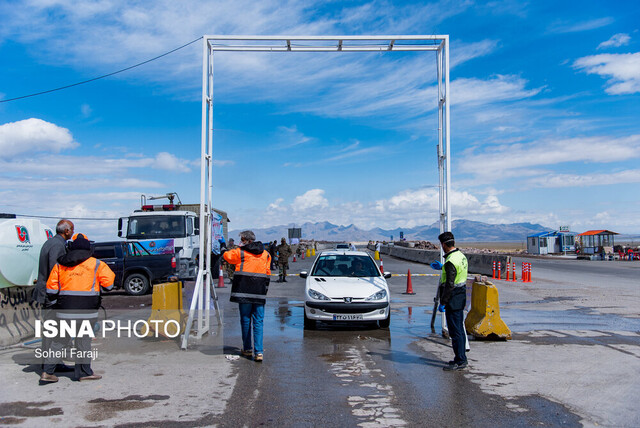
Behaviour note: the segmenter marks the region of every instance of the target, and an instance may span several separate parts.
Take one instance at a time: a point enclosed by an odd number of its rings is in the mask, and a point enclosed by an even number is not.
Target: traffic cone
[[[402,294],[411,295],[415,295],[415,293],[413,290],[412,286],[411,273],[409,268],[407,275],[407,281],[406,292]]]
[[[223,271],[221,267],[219,269],[219,273],[218,284],[217,288],[225,288],[224,282]]]
[[[384,260],[380,259],[380,272],[384,275],[383,261]]]
[[[303,250],[301,255],[301,259],[304,260],[305,258],[305,251]]]
[[[294,253],[292,262],[296,262],[296,257]]]

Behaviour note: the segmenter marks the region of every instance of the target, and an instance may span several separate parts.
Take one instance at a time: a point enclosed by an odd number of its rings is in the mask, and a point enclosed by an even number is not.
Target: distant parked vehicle
[[[336,250],[348,250],[350,249],[349,244],[345,243],[340,243],[336,245]]]
[[[152,254],[137,241],[114,241],[112,242],[97,242],[93,244],[93,256],[103,261],[113,270],[116,275],[113,288],[123,288],[129,295],[144,295],[150,291],[152,284],[165,281],[178,274],[178,264],[175,253],[163,254]]]

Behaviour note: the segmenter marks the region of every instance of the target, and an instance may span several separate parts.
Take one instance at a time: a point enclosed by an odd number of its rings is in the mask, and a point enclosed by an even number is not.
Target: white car
[[[306,278],[305,291],[304,324],[305,329],[314,329],[317,321],[353,321],[357,322],[370,321],[377,321],[381,328],[388,328],[390,324],[390,294],[386,279],[390,277],[390,272],[382,275],[377,265],[368,253],[360,251],[352,251],[346,252],[333,250],[320,253],[313,265],[310,272],[301,272],[300,277]]]

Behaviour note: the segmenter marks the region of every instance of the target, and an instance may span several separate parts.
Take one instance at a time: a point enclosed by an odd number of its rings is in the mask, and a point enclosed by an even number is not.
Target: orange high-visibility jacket
[[[89,258],[76,266],[64,266],[59,263],[54,266],[47,282],[47,294],[50,300],[55,300],[54,309],[69,310],[81,310],[80,312],[66,311],[67,315],[57,314],[61,318],[72,318],[79,315],[86,316],[97,316],[97,310],[100,305],[100,287],[110,291],[113,287],[115,274],[105,263],[93,257]]]
[[[229,263],[235,265],[235,269],[230,298],[231,302],[265,304],[270,280],[270,274],[271,256],[264,248],[262,242],[253,242],[245,246],[226,251],[222,257]]]

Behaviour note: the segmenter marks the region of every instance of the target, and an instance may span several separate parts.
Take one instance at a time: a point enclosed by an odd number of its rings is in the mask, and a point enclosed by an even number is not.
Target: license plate
[[[336,321],[344,321],[359,320],[363,320],[363,315],[361,314],[334,314],[333,316],[333,320]]]

